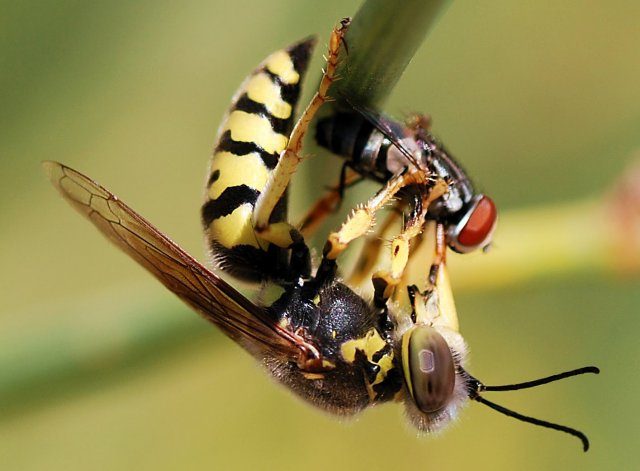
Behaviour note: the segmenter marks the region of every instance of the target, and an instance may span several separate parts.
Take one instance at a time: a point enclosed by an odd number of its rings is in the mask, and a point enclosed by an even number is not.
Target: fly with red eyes
[[[417,115],[410,118],[403,124],[392,120],[368,109],[349,103],[351,110],[338,112],[319,121],[316,130],[316,140],[318,144],[346,160],[339,187],[343,188],[346,169],[350,169],[363,178],[385,183],[404,168],[416,168],[424,171],[434,179],[445,181],[448,185],[448,191],[429,206],[427,218],[443,224],[446,229],[446,242],[451,249],[459,253],[468,253],[478,249],[487,249],[490,245],[497,221],[497,209],[492,199],[476,190],[467,174],[458,162],[429,130],[430,120],[427,116]]]

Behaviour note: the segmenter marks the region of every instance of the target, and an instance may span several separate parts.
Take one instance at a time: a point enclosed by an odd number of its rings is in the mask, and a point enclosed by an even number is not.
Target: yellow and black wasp
[[[521,420],[567,432],[580,438],[587,450],[587,437],[574,429],[525,417],[487,401],[479,394],[483,391],[519,389],[598,369],[590,367],[523,384],[487,388],[465,371],[466,345],[458,330],[458,323],[445,265],[443,224],[429,224],[427,216],[431,204],[448,192],[448,182],[414,161],[383,179],[383,188],[351,214],[338,231],[330,233],[319,264],[313,263],[302,233],[287,221],[287,188],[301,158],[302,140],[316,111],[327,100],[348,22],[346,18],[332,31],[325,70],[317,93],[294,125],[294,111],[315,39],[307,39],[270,55],[241,85],[220,127],[209,170],[201,217],[215,267],[239,279],[280,288],[281,295],[268,305],[249,300],[211,270],[202,265],[112,193],[84,175],[57,162],[43,164],[51,180],[62,196],[116,245],[154,275],[175,294],[259,360],[277,380],[314,405],[337,415],[352,415],[372,405],[390,401],[403,401],[412,422],[423,431],[437,430],[447,423],[468,399],[474,399]],[[434,234],[433,253],[428,285],[422,291],[411,285],[409,289],[411,304],[405,308],[389,301],[399,283],[387,283],[370,303],[339,279],[337,259],[352,241],[366,234],[374,224],[376,212],[397,199],[409,208],[408,218],[391,248],[391,266],[386,275],[373,278],[401,280],[409,258],[409,244],[423,233]],[[312,209],[308,222],[323,214]]]

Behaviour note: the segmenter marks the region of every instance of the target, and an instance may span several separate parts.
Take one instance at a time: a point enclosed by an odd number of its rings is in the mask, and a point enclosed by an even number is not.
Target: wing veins
[[[176,262],[180,266],[185,268],[188,272],[193,274],[198,283],[205,291],[204,297],[210,296],[208,300],[212,302],[219,310],[224,311],[227,305],[218,299],[218,294],[213,293],[206,288],[199,276],[187,265],[179,263],[181,261],[172,257],[161,250],[139,234],[125,226],[122,222],[117,222],[109,221],[115,235],[117,235],[123,243],[127,244],[131,249],[145,259],[152,266],[157,268],[157,262],[172,270],[170,271],[158,269],[159,271],[168,276],[178,284],[181,285],[189,292],[197,291],[202,293],[193,282],[190,277],[182,276],[177,276],[177,274],[185,275],[161,258],[156,258],[152,261],[147,258],[124,238],[120,236],[114,225],[125,230],[145,243],[145,249],[150,255],[154,251],[165,256],[172,262]],[[256,327],[247,322],[241,321],[243,319],[250,321],[242,312],[238,312],[243,318],[238,317],[234,318],[234,322],[226,318],[216,318],[210,315],[210,309],[206,306],[195,300],[188,298],[208,321],[220,326],[232,327],[242,331],[246,335],[261,342],[265,342],[269,336],[262,337],[258,337],[249,330],[244,330]],[[271,330],[267,325],[265,329]],[[242,329],[238,328],[242,325]]]
[[[108,238],[122,250],[127,253],[185,302],[211,322],[221,327],[225,333],[245,347],[253,346],[249,340],[260,343],[262,349],[284,355],[295,361],[301,350],[314,348],[267,317],[266,312],[252,303],[212,272],[208,270],[109,191],[75,170],[55,162],[45,162],[45,168],[52,182],[65,198],[96,226]],[[69,185],[65,185],[65,179],[69,181]]]

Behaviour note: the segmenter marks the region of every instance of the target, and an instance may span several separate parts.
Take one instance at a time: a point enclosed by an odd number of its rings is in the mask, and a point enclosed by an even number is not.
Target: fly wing
[[[408,160],[413,165],[417,168],[421,168],[412,151],[405,146],[400,139],[404,138],[398,125],[389,120],[379,113],[370,109],[347,100],[349,104],[356,112],[360,114],[385,136]]]
[[[314,348],[293,333],[274,322],[263,308],[256,306],[223,280],[202,265],[108,190],[84,175],[60,163],[48,161],[43,163],[44,168],[54,186],[71,205],[94,224],[108,239],[135,260],[182,300],[206,319],[218,326],[227,335],[246,349],[253,353],[266,351],[296,360],[301,352]]]

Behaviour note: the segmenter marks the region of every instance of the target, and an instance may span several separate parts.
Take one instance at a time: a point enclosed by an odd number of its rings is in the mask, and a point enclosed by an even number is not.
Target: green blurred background
[[[41,159],[58,159],[100,180],[198,258],[203,253],[199,217],[204,171],[219,121],[239,81],[268,53],[310,33],[319,33],[324,42],[335,20],[355,12],[359,1],[298,2],[293,0],[247,1],[128,1],[93,2],[61,1],[1,2],[0,41],[0,251],[3,268],[0,280],[0,466],[4,469],[416,469],[636,469],[640,424],[639,331],[640,278],[592,272],[545,276],[507,287],[458,292],[457,299],[463,332],[472,349],[472,373],[489,383],[520,381],[588,364],[598,364],[604,373],[492,399],[522,412],[574,426],[588,432],[593,449],[585,456],[573,438],[513,421],[473,403],[458,422],[438,437],[419,438],[405,425],[399,405],[382,406],[344,424],[308,407],[274,384],[241,350],[193,314],[125,256],[108,246],[102,237],[58,198],[39,169]],[[456,1],[441,18],[399,83],[386,108],[393,113],[428,111],[435,119],[434,129],[504,211],[602,195],[623,170],[640,142],[640,45],[638,1],[566,2]],[[301,215],[323,182],[309,175],[334,175],[338,160],[318,154],[300,170],[293,193],[293,215]],[[317,54],[311,70],[317,75],[322,63]]]

